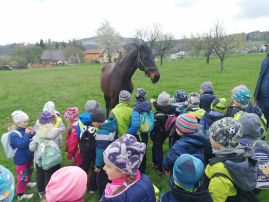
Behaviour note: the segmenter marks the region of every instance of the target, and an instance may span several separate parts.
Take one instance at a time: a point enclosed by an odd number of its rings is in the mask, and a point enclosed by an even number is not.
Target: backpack
[[[47,170],[57,165],[61,164],[62,160],[62,158],[61,151],[56,143],[52,140],[43,139],[38,145],[37,152],[39,153],[41,165],[42,169]]]
[[[19,131],[15,130],[13,131],[11,131],[4,133],[1,138],[1,142],[5,153],[6,157],[9,159],[14,157],[17,150],[17,148],[13,149],[10,144],[10,134],[13,132],[14,132],[21,138],[22,138],[22,134]]]
[[[144,133],[148,133],[152,131],[154,126],[154,113],[150,111],[151,112],[144,112],[141,114],[140,115],[140,122],[139,131]]]
[[[96,146],[95,133],[96,131],[94,126],[89,126],[85,125],[81,130],[81,131],[79,139],[79,144],[80,152],[86,154],[94,154],[95,152]]]
[[[173,115],[168,115],[166,121],[165,120],[165,125],[164,126],[166,130],[169,135],[171,134],[171,131],[175,123],[177,117],[175,116],[177,115],[171,114]]]

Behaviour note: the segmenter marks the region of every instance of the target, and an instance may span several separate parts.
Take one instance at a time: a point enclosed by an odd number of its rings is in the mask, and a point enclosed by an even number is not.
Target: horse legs
[[[104,95],[104,97],[106,104],[106,116],[107,118],[111,109],[110,107],[111,103],[111,100],[109,96]]]

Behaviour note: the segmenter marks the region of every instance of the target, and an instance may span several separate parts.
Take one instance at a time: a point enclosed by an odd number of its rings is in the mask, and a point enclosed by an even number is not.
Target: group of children
[[[14,124],[10,129],[10,146],[16,150],[14,161],[16,166],[17,178],[16,192],[18,200],[33,198],[33,194],[26,194],[26,189],[37,185],[39,197],[49,202],[54,201],[82,201],[87,188],[90,193],[98,191],[100,201],[145,201],[149,202],[159,200],[163,202],[176,201],[238,201],[243,189],[250,201],[259,201],[253,190],[257,187],[257,164],[254,153],[258,151],[268,152],[269,148],[266,142],[267,126],[262,112],[258,106],[253,106],[250,101],[250,93],[247,87],[243,85],[238,86],[232,90],[232,103],[228,105],[225,98],[218,98],[214,95],[212,82],[208,81],[201,84],[200,93],[194,92],[188,94],[182,90],[177,90],[171,100],[169,93],[162,92],[156,100],[147,100],[145,88],[138,88],[135,93],[136,101],[133,108],[129,106],[131,95],[128,91],[122,90],[119,95],[119,102],[111,112],[107,119],[98,102],[94,100],[87,101],[85,105],[85,112],[80,115],[77,107],[69,107],[63,115],[67,123],[66,129],[61,119],[60,113],[56,111],[54,103],[50,101],[45,104],[43,111],[33,128],[28,127],[29,116],[24,112],[19,110],[12,113]],[[169,184],[171,191],[161,194],[160,200],[156,195],[156,191],[149,177],[145,175],[147,156],[146,151],[149,136],[152,141],[152,166],[161,177],[165,172],[169,177]],[[61,168],[63,140],[61,134],[66,130],[66,146],[67,158],[73,161],[73,165]],[[34,163],[37,173],[36,183],[30,182]],[[163,146],[168,138],[169,152],[164,155]],[[4,177],[0,174],[0,179],[14,183],[13,177]],[[12,176],[2,165],[0,172]],[[11,186],[5,186],[9,188],[9,198],[13,198]],[[152,105],[156,111],[153,115]]]

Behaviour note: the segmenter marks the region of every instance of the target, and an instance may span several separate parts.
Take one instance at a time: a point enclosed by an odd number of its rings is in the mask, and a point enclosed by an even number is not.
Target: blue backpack
[[[144,112],[140,114],[140,124],[139,131],[144,133],[148,133],[151,132],[154,126],[154,113],[150,111],[151,112]]]

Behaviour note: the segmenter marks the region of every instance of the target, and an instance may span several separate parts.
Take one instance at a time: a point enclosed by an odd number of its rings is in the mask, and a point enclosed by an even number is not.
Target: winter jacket
[[[174,164],[177,158],[182,154],[190,154],[198,158],[204,162],[204,158],[203,149],[206,147],[210,147],[210,143],[208,137],[201,133],[196,133],[192,134],[183,134],[183,136],[178,140],[175,143],[170,149],[163,161],[163,168],[166,170],[172,171],[173,169]]]
[[[80,154],[78,142],[78,122],[76,122],[72,125],[71,129],[66,132],[66,147],[68,155],[68,159],[71,160],[74,158],[74,165],[78,166],[81,165],[82,161],[82,155]]]
[[[103,154],[104,150],[108,147],[109,144],[117,138],[116,131],[117,133],[117,124],[116,119],[112,118],[109,118],[101,125],[99,129],[96,133],[95,135],[96,143],[96,155],[95,166],[99,168],[102,168],[104,165]]]
[[[259,76],[257,82],[254,94],[255,99],[259,102],[265,103],[269,103],[269,55],[267,55],[267,56],[264,60],[261,65],[261,68]],[[269,104],[266,105],[269,106]]]
[[[29,150],[29,145],[32,137],[31,136],[31,135],[25,132],[25,128],[17,128],[17,131],[21,132],[22,138],[16,133],[15,132],[11,132],[10,137],[10,146],[14,149],[18,148],[17,149],[17,150],[14,157],[14,162],[16,165],[20,165],[24,164],[33,160],[34,154],[34,153]]]
[[[132,113],[131,118],[130,126],[128,130],[128,134],[136,135],[138,130],[140,126],[140,116],[142,113],[143,112],[147,112],[151,111],[151,103],[146,101],[147,102],[139,102],[135,103],[134,108]],[[143,133],[143,135],[147,135],[147,133]]]
[[[215,111],[209,111],[211,112],[206,112],[204,116],[201,119],[198,126],[198,131],[202,132],[203,134],[207,134],[207,132],[210,126],[216,121],[221,119],[225,117],[225,115],[223,113]]]
[[[128,187],[129,188],[120,193],[114,196],[108,198],[106,198],[104,194],[102,198],[100,201],[103,202],[156,202],[154,189],[152,183],[149,178],[149,177],[143,174],[141,174],[141,178],[132,185]]]
[[[160,202],[211,202],[213,201],[210,194],[207,190],[203,191],[190,192],[183,189],[179,188],[173,183],[172,188],[171,186],[171,191],[167,192],[163,195],[162,194]]]
[[[166,130],[165,129],[165,123],[168,116],[168,115],[172,115],[175,114],[176,108],[175,106],[170,105],[164,106],[158,105],[156,101],[152,103],[154,104],[153,105],[156,110],[156,112],[154,115],[154,127],[150,134],[150,137],[153,142],[160,143],[162,144],[164,142],[168,135]]]
[[[214,92],[207,92],[205,93],[200,96],[200,100],[199,107],[203,109],[207,112],[209,112],[211,109],[211,105],[212,101],[217,97],[212,93]]]
[[[214,202],[222,202],[226,201],[230,197],[234,197],[238,194],[234,185],[235,184],[243,190],[252,190],[255,188],[257,180],[256,177],[256,173],[255,168],[249,166],[252,164],[248,162],[248,157],[252,157],[252,152],[250,148],[242,147],[231,149],[226,149],[215,152],[216,157],[222,157],[230,159],[230,161],[212,163],[211,161],[207,166],[205,170],[205,174],[210,181],[209,182],[208,189],[212,196]],[[217,173],[221,173],[225,174],[228,178],[220,176],[212,177]],[[231,159],[235,158],[235,157],[242,160],[236,162]]]
[[[129,107],[128,104],[124,103],[120,103],[116,105],[115,108],[112,109],[111,113],[112,115],[110,116],[114,116],[116,118],[118,127],[118,131],[117,133],[119,137],[120,137],[128,132],[128,129],[130,125],[132,112],[132,108]]]

